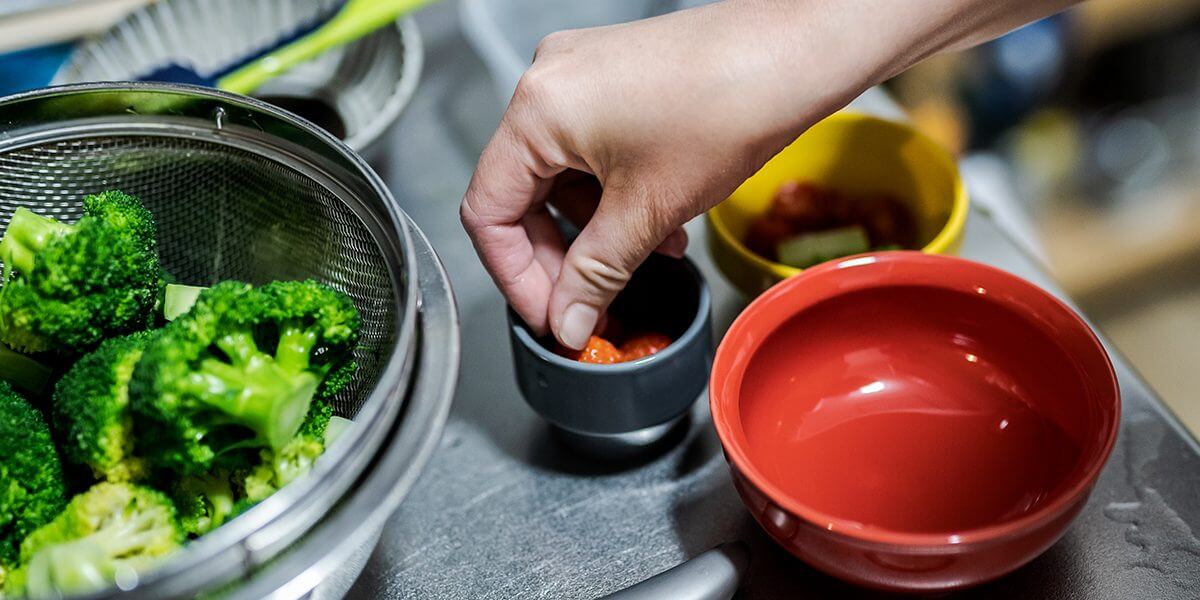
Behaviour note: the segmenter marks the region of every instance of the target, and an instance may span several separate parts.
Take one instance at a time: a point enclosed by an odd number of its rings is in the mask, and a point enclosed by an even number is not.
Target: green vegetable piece
[[[135,369],[130,386],[139,453],[156,466],[182,476],[203,474],[216,465],[235,469],[257,464],[258,449],[281,450],[297,435],[327,375],[344,376],[359,334],[359,315],[348,297],[318,282],[276,282],[257,289],[239,282],[224,282],[201,293],[194,307],[186,314],[168,325],[148,348]]]
[[[61,223],[52,218],[39,215],[22,206],[15,211],[4,236],[0,241],[0,260],[3,260],[6,266],[20,273],[29,273],[33,270],[35,256],[52,242],[72,232],[73,226]]]
[[[34,353],[51,351],[68,357],[84,353],[106,338],[145,329],[151,324],[161,276],[153,218],[137,198],[115,191],[86,197],[83,201],[84,216],[75,224],[64,224],[22,208],[15,212],[0,244],[0,258],[5,264],[0,297],[0,341],[19,352]]]
[[[325,441],[332,414],[332,408],[326,400],[316,399],[306,417],[304,423],[294,438],[279,450],[261,449],[256,465],[242,470],[234,477],[243,497],[252,502],[259,502],[307,472],[326,448]]]
[[[175,509],[168,498],[155,490],[131,484],[103,482],[76,496],[54,520],[31,533],[21,545],[21,567],[9,575],[5,585],[6,594],[41,598],[95,591],[109,587],[120,578],[128,578],[143,572],[180,547],[183,537],[175,516]]]
[[[137,363],[157,332],[141,332],[128,336],[105,341],[94,351],[77,361],[58,383],[51,404],[53,421],[61,434],[63,458],[68,462],[89,467],[98,480],[127,481],[142,479],[146,470],[144,461],[133,454],[134,441],[132,416],[129,406],[128,384]]]
[[[49,522],[62,510],[66,503],[66,487],[62,467],[47,424],[39,411],[13,391],[7,384],[0,382],[0,565],[16,566],[20,542],[37,528]]]
[[[855,225],[846,227],[798,235],[781,242],[776,249],[781,263],[798,268],[806,268],[836,258],[866,252],[870,249],[870,243],[864,227]]]
[[[223,470],[218,470],[213,473],[187,477],[175,484],[172,490],[172,498],[178,511],[181,528],[189,535],[200,536],[218,527],[232,516],[235,502],[235,496],[230,483],[230,474]]]
[[[209,288],[176,284],[168,284],[165,288],[165,297],[163,311],[164,319],[169,322],[175,320],[180,316],[187,313],[195,303],[201,292]]]

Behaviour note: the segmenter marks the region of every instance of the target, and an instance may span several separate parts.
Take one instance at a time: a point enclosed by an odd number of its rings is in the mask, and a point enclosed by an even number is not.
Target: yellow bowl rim
[[[842,111],[826,117],[825,121],[869,122],[885,127],[899,128],[911,133],[932,151],[934,159],[953,174],[953,197],[950,215],[942,230],[920,251],[931,254],[947,254],[964,229],[969,208],[969,198],[957,164],[948,151],[939,144],[917,129],[907,124],[862,113],[850,111]],[[714,207],[706,212],[706,218],[721,239],[725,241],[738,255],[782,280],[805,270],[768,260],[747,248],[742,241],[730,232]]]

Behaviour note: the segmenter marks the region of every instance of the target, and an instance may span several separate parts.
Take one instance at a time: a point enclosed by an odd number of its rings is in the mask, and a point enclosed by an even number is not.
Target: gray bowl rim
[[[680,259],[676,259],[699,286],[699,297],[695,315],[684,332],[665,349],[661,351],[634,361],[611,364],[594,364],[575,361],[559,355],[547,348],[533,336],[528,326],[510,307],[508,313],[510,333],[520,340],[523,346],[543,361],[565,369],[596,375],[621,375],[648,368],[681,352],[698,337],[705,327],[709,327],[711,322],[711,293],[707,283],[700,270],[689,257],[685,256]]]

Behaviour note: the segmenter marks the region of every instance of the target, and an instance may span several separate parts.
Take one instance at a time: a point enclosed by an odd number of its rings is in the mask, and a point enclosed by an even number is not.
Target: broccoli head
[[[105,341],[95,350],[78,360],[57,384],[52,401],[52,417],[60,437],[63,456],[67,462],[88,467],[98,479],[113,481],[128,481],[140,479],[145,475],[144,461],[133,455],[132,415],[129,408],[128,384],[134,369],[148,343],[154,338],[156,332],[147,331]]]
[[[308,471],[316,460],[325,450],[324,435],[332,416],[332,406],[323,399],[315,399],[297,435],[279,450],[267,448],[260,450],[257,463],[248,468],[240,469],[235,476],[240,498],[256,504]]]
[[[166,326],[146,350],[135,370],[130,386],[139,453],[156,466],[184,476],[206,473],[214,467],[242,468],[253,464],[260,448],[280,451],[296,436],[324,379],[333,372],[342,377],[358,339],[359,316],[349,297],[315,281],[272,283],[259,288],[236,282],[224,282],[202,292],[191,310]]]
[[[10,389],[7,384],[0,382],[0,565],[14,565],[17,561],[19,544],[33,530],[51,521],[66,505],[66,485],[61,465],[47,425],[40,412]]]
[[[0,340],[17,351],[33,353],[48,351],[74,356],[92,348],[104,338],[144,329],[151,323],[161,277],[156,245],[156,228],[150,212],[135,198],[115,190],[83,199],[84,216],[72,226],[21,208],[15,212],[0,243],[0,259],[5,263],[3,285],[0,289]]]
[[[171,495],[176,507],[181,527],[185,533],[194,536],[200,536],[218,527],[233,515],[235,497],[230,481],[230,475],[227,471],[219,469],[213,473],[189,476],[175,482],[171,487]]]
[[[20,546],[20,568],[9,574],[5,587],[6,594],[51,597],[104,589],[118,580],[134,577],[180,547],[183,537],[175,516],[174,506],[166,496],[154,490],[132,484],[103,482],[74,497],[63,512],[52,521],[30,534]]]

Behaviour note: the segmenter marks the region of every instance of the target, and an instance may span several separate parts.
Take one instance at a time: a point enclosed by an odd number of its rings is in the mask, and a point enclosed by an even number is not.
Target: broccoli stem
[[[220,476],[211,474],[198,476],[195,484],[198,492],[202,497],[207,509],[207,517],[208,521],[206,529],[211,529],[221,525],[232,512],[234,501],[234,495],[230,487],[227,475]]]
[[[163,318],[169,322],[190,311],[201,292],[209,288],[176,284],[169,284],[165,286],[163,306]]]
[[[234,331],[216,340],[216,346],[228,357],[229,362],[213,358],[205,359],[191,377],[190,383],[211,406],[231,417],[233,421],[254,431],[258,440],[274,450],[281,448],[297,433],[307,413],[320,381],[320,376],[305,369],[307,358],[301,356],[307,336],[298,333],[281,337],[282,359],[265,354],[258,349],[250,331]],[[310,351],[315,342],[315,335],[307,347]],[[294,365],[303,365],[299,370]]]
[[[68,233],[74,229],[73,225],[65,224],[51,218],[39,215],[22,206],[14,212],[4,236],[0,241],[0,258],[7,267],[23,274],[27,274],[33,269],[34,257],[54,239]]]
[[[240,330],[231,332],[217,339],[215,343],[229,358],[234,366],[245,367],[254,357],[263,355],[258,349],[252,333],[247,330]]]
[[[309,328],[302,328],[295,324],[287,324],[281,330],[276,352],[276,360],[279,365],[288,370],[298,372],[308,369],[312,352],[318,338],[317,332]]]
[[[44,392],[53,374],[53,369],[24,354],[15,351],[0,343],[0,378],[25,391],[40,395]]]

